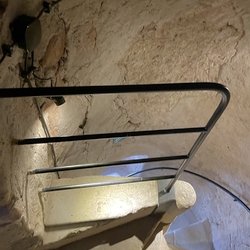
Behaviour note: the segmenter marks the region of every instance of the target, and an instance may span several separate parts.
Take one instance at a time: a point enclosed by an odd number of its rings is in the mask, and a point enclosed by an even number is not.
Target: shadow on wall
[[[57,250],[69,250],[73,249],[76,250],[82,250],[84,245],[84,250],[90,250],[97,246],[103,246],[102,250],[103,249],[109,249],[109,247],[119,243],[121,243],[120,248],[124,244],[125,247],[127,244],[125,240],[135,237],[139,240],[137,241],[133,241],[133,246],[138,245],[137,247],[139,250],[143,243],[147,238],[149,234],[159,221],[162,215],[160,213],[159,215],[149,216],[139,219],[133,221],[124,225],[106,231],[79,241],[70,244],[62,247]],[[112,249],[116,249],[115,245]]]

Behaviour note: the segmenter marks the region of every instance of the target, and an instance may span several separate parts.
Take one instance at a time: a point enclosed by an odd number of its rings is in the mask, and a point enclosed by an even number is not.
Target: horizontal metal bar
[[[42,192],[48,192],[59,191],[76,189],[83,188],[88,188],[113,185],[125,184],[141,182],[149,181],[162,180],[171,179],[175,177],[174,175],[168,175],[166,176],[153,177],[135,178],[130,178],[123,180],[114,181],[104,182],[91,183],[85,184],[68,185],[62,186],[58,186],[47,188],[42,189]]]
[[[172,134],[176,134],[193,133],[206,132],[206,128],[204,127],[195,127],[191,128],[186,128],[166,129],[162,130],[144,131],[119,132],[115,133],[92,134],[88,135],[63,136],[59,137],[52,137],[32,138],[20,140],[16,140],[16,143],[19,145],[42,144],[47,143],[55,143],[64,142],[79,141],[92,140],[107,139],[121,137],[128,137],[149,136],[155,135]]]
[[[228,89],[223,85],[217,83],[205,82],[199,82],[195,83],[174,83],[152,84],[126,85],[94,86],[88,86],[66,87],[59,87],[51,88],[47,87],[41,88],[8,88],[0,89],[0,98],[6,98],[29,97],[44,97],[55,96],[82,95],[105,94],[130,93],[156,92],[172,92],[195,91],[214,91],[222,93],[229,96],[230,95]]]
[[[101,167],[113,166],[126,165],[144,163],[155,162],[166,161],[181,160],[186,159],[189,157],[186,155],[178,155],[176,156],[167,156],[163,157],[147,158],[137,159],[131,160],[117,161],[105,163],[98,163],[84,164],[67,166],[63,166],[54,168],[50,168],[36,169],[29,172],[29,174],[40,174],[56,172],[77,170]]]

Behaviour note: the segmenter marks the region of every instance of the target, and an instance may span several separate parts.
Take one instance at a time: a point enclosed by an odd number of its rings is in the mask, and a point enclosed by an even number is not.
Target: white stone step
[[[188,227],[188,226],[197,222],[199,221],[197,219],[191,208],[186,211],[178,216],[173,222],[168,230],[168,234],[169,233],[176,230],[181,228]]]
[[[84,223],[115,219],[123,217],[129,214],[133,214],[142,209],[150,208],[149,213],[150,215],[158,205],[158,186],[156,181],[151,181],[149,182],[141,182],[118,185],[105,186],[88,188],[64,190],[64,191],[53,192],[44,194],[44,197],[46,201],[44,207],[44,224],[46,227],[51,226],[56,226],[67,225],[75,223]],[[124,180],[125,177],[93,176],[88,176],[71,179],[57,179],[53,181],[53,186],[75,185],[82,184]]]
[[[175,230],[166,234],[165,233],[165,238],[169,246],[179,247],[183,248],[187,250],[214,250],[211,229],[209,221],[206,219],[192,224],[188,226]]]
[[[90,188],[65,190],[64,191],[45,193],[40,196],[43,203],[45,232],[43,242],[48,249],[59,247],[77,240],[90,237],[108,230],[116,230],[115,227],[121,226],[124,230],[123,234],[124,238],[139,234],[144,230],[145,234],[140,240],[142,245],[146,247],[152,244],[157,233],[163,229],[163,227],[168,227],[177,216],[195,203],[196,197],[195,192],[191,185],[185,182],[177,181],[171,191],[163,195],[159,198],[159,191],[168,184],[169,180],[141,182],[118,185],[94,187]],[[86,176],[72,179],[67,178],[63,179],[54,180],[52,186],[68,185],[108,181],[117,181],[127,177],[95,176]],[[137,224],[128,230],[125,230],[128,224],[140,219],[145,222],[145,225]],[[153,224],[148,229],[149,221],[153,220]],[[137,227],[139,231],[134,233]],[[110,236],[114,236],[113,231]]]

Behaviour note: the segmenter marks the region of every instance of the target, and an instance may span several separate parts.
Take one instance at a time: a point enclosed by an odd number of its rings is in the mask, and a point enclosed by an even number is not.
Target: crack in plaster
[[[237,32],[241,32],[241,34],[237,39],[234,46],[234,52],[232,56],[230,57],[228,61],[223,63],[219,68],[217,80],[218,81],[220,80],[224,69],[229,63],[232,63],[233,59],[237,56],[238,52],[238,48],[239,44],[245,35],[244,21],[243,20],[242,16],[238,13],[234,4],[232,0],[230,2],[232,6],[232,8],[235,12],[236,15],[239,19],[240,23],[242,27],[243,28],[239,31],[233,24],[227,23],[227,26],[233,29]]]
[[[126,122],[123,124],[118,126],[117,129],[126,129],[126,125],[132,125],[134,131],[143,123],[141,122],[133,122],[131,117],[130,117],[126,108],[124,107],[123,106],[125,102],[120,96],[116,98],[115,97],[114,102],[115,104],[117,109],[120,111],[120,114],[116,119],[114,123],[114,127],[116,124],[120,119],[121,118],[125,119]]]
[[[68,8],[64,11],[74,11],[72,10],[76,9],[85,4],[85,2],[81,2],[81,3],[75,5],[70,7],[71,8]]]
[[[238,16],[240,22],[242,27],[241,34],[241,35],[236,42],[235,46],[234,48],[235,52],[231,58],[230,57],[230,62],[232,62],[232,61],[237,54],[238,53],[238,49],[237,49],[240,42],[245,35],[245,31],[244,22],[242,17],[237,11],[233,1],[231,0],[231,3],[233,7],[233,9],[235,12],[236,16]],[[228,26],[230,26],[235,29],[235,31],[239,32],[239,30],[233,26],[234,25],[228,23]]]
[[[93,97],[92,95],[87,95],[89,96],[84,96],[88,103],[87,109],[84,116],[83,121],[79,126],[79,128],[83,130],[83,135],[85,132],[85,127],[87,123],[89,114],[90,112],[90,108],[92,107]]]
[[[98,16],[101,14],[104,2],[103,0],[100,4],[100,8],[99,11]]]
[[[84,133],[84,129],[88,120],[88,112],[89,114],[88,108],[83,119],[83,123],[82,121],[81,125],[79,125],[79,128],[83,130],[83,135]]]
[[[104,146],[103,144],[101,151],[98,156],[97,158],[97,162],[98,162],[105,152],[105,150],[107,146],[110,142],[110,139],[108,139],[105,144]]]
[[[56,82],[58,82],[61,77],[60,78],[60,74],[61,72],[63,68],[65,72],[67,71],[68,57],[69,53],[67,49],[67,39],[68,35],[69,27],[67,27],[67,23],[66,22],[62,16],[63,15],[59,13],[59,8],[58,10],[55,6],[55,13],[59,19],[60,19],[62,23],[64,28],[65,42],[64,49],[64,53],[60,59],[58,63],[58,66],[56,72]],[[63,75],[62,80],[65,84],[65,79]]]

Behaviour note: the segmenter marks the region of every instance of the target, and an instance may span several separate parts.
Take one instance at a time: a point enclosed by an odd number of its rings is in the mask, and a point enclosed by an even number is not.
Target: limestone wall
[[[73,86],[131,84],[169,82],[206,81],[219,82],[228,86],[232,95],[230,105],[188,168],[197,171],[229,187],[249,204],[249,132],[249,52],[250,24],[249,20],[250,6],[248,2],[243,0],[232,0],[152,1],[137,0],[125,1],[98,1],[64,0],[52,10],[50,15],[44,14],[41,18],[43,33],[42,42],[35,51],[36,74],[41,77],[52,78],[52,84],[58,86]],[[45,136],[33,102],[27,99],[0,100],[0,174],[1,236],[1,240],[6,249],[24,248],[22,244],[28,242],[31,235],[37,236],[42,234],[43,230],[41,207],[37,190],[50,185],[51,175],[26,177],[28,171],[35,168],[53,166],[51,151],[46,145],[26,146],[18,147],[11,144],[13,138]],[[64,105],[58,108],[49,100],[39,99],[52,135],[81,134],[186,126],[204,124],[218,102],[219,97],[209,93],[166,94],[138,95],[91,96],[72,98],[68,97]],[[157,138],[135,138],[124,140],[116,144],[111,140],[59,144],[55,147],[59,165],[63,165],[121,159],[133,155],[144,154],[151,156],[170,154],[185,153],[196,137],[192,136],[164,137]],[[241,210],[224,202],[213,207],[221,220],[217,226],[217,218],[212,221],[212,227],[225,229],[225,235],[219,249],[234,249],[234,245],[243,249],[248,249],[249,224],[244,225],[244,230],[240,229]],[[0,43],[11,43],[9,24],[18,14],[38,15],[42,1],[18,0],[0,0]],[[23,63],[23,52],[15,46],[11,59],[7,57],[0,67],[0,87],[22,87],[19,71],[19,63]],[[39,81],[40,85],[50,86],[51,81]],[[84,172],[88,174],[99,174],[102,170]],[[206,188],[202,202],[206,203],[206,193],[210,193]],[[210,208],[205,206],[204,214],[209,214]],[[228,216],[232,222],[228,234]],[[230,215],[224,216],[224,211],[230,211]],[[38,240],[28,245],[40,244]],[[62,177],[74,177],[63,173]],[[78,176],[84,173],[76,172]]]

